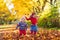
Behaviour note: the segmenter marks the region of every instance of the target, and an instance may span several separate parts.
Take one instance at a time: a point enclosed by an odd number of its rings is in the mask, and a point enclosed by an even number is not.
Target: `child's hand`
[[[18,29],[16,26],[16,31]]]

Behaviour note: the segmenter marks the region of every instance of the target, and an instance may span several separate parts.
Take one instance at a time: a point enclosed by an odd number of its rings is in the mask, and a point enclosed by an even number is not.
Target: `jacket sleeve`
[[[31,19],[26,17],[25,16],[26,20],[30,20]]]
[[[20,26],[20,23],[18,23],[16,29]]]
[[[25,27],[27,31],[27,23],[25,26]]]

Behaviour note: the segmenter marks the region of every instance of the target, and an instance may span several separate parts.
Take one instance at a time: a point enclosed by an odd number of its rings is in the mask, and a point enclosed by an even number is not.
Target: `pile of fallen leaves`
[[[38,31],[36,35],[30,35],[30,31],[28,29],[27,31],[27,35],[25,36],[19,36],[18,30],[5,31],[1,32],[0,33],[0,40],[60,40],[60,31],[56,30],[49,30],[42,29],[38,30]]]

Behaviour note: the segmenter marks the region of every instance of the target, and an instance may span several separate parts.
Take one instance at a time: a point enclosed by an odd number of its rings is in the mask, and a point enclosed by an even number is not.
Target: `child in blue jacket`
[[[26,23],[24,18],[21,18],[20,22],[18,23],[16,28],[20,27],[19,28],[19,31],[20,35],[23,35],[21,34],[26,35],[27,25],[27,23]]]

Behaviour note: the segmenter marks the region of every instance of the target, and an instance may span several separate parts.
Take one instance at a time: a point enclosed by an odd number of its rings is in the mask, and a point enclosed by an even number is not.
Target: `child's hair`
[[[33,12],[32,12],[31,16],[29,17],[31,17],[37,13]]]
[[[20,21],[25,20],[25,19],[24,15],[21,19],[20,17]]]

